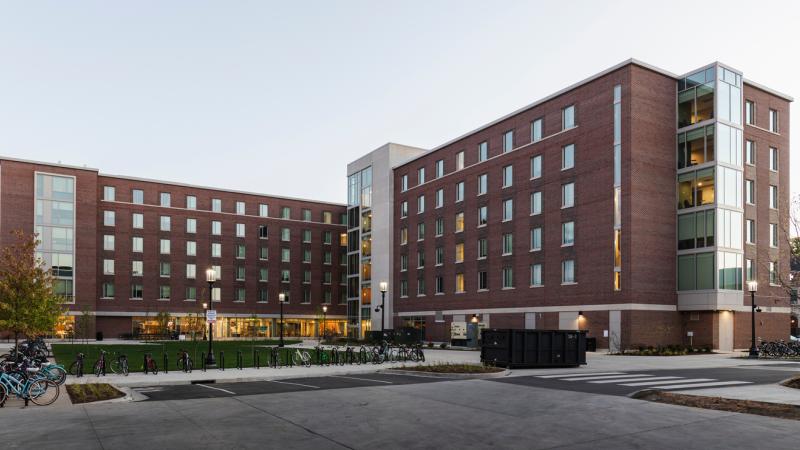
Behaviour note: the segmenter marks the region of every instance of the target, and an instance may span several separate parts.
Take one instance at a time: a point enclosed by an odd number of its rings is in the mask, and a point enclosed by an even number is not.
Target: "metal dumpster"
[[[575,330],[538,330],[516,329],[483,329],[482,334],[481,361],[485,363],[510,368],[563,367],[576,367],[582,364],[586,364],[586,332]]]

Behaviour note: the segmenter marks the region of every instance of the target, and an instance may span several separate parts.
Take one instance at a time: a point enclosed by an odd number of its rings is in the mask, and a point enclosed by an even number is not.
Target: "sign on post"
[[[216,310],[210,310],[210,309],[206,311],[206,317],[207,323],[211,324],[215,324],[217,313],[216,315]]]
[[[466,322],[451,322],[451,340],[462,340],[467,339],[467,326]]]

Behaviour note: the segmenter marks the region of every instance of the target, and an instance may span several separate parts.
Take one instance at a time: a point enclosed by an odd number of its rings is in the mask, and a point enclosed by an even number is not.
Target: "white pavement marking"
[[[272,380],[266,380],[273,383],[276,383],[292,385],[293,385],[310,388],[314,389],[318,389],[321,387],[317,386],[309,385],[297,383],[288,382],[284,381]]]
[[[660,386],[659,389],[668,389],[673,390],[688,389],[698,387],[706,387],[725,386],[747,384],[752,384],[752,382],[746,381],[729,381],[725,382],[709,382],[705,383],[683,384],[672,385],[664,386]]]
[[[158,392],[163,390],[163,388],[161,387],[145,387],[141,388],[135,387],[133,389],[138,392],[144,393],[145,392]]]
[[[650,377],[634,378],[622,380],[625,382],[630,382],[650,380],[673,380],[671,382],[676,382],[683,377],[671,376],[664,376],[660,377]],[[613,379],[615,380],[609,380],[591,381],[588,383],[602,384],[619,383],[621,380]]]
[[[582,377],[564,378],[559,381],[585,381],[607,379],[619,379],[623,382],[625,378],[633,378],[640,377],[653,376],[648,374],[630,374],[626,375],[618,375],[598,376]]]
[[[675,380],[669,381],[656,381],[633,383],[626,383],[620,385],[626,386],[630,386],[634,387],[639,386],[652,386],[673,384],[679,381]],[[680,383],[690,383],[701,382],[714,381],[717,379],[696,378],[698,379],[684,379],[680,380]],[[657,378],[653,378],[654,381]],[[629,381],[634,381],[632,380],[626,380]]]
[[[546,379],[551,378],[555,378],[571,376],[588,376],[609,375],[613,375],[624,374],[624,372],[601,372],[597,373],[575,372],[568,373],[564,373],[553,375],[539,375],[535,378],[542,378]]]
[[[235,395],[235,393],[231,391],[224,389],[210,386],[203,384],[198,383],[195,385],[201,386],[206,388],[220,391],[233,395]]]
[[[367,381],[381,383],[389,384],[393,384],[394,383],[388,381],[378,380],[348,376],[343,376],[333,375],[330,377],[337,378],[351,379],[354,380]]]

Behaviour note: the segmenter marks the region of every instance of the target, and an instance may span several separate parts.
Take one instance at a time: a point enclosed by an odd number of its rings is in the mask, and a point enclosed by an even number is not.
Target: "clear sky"
[[[717,59],[743,71],[746,77],[800,99],[800,3],[759,1],[650,2],[596,1],[543,2],[459,1],[141,1],[0,1],[0,155],[94,167],[110,173],[341,202],[346,202],[345,164],[389,141],[428,149],[632,56],[679,74]],[[800,158],[794,150],[792,192],[800,193]],[[794,110],[792,128],[800,131],[800,115]]]

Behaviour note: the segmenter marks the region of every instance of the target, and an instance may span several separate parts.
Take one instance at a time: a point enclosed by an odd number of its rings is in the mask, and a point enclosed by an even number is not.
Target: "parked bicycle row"
[[[787,342],[780,340],[781,341],[763,342],[761,343],[758,349],[760,358],[795,358],[800,357],[800,342],[796,341]]]
[[[41,353],[31,357],[25,356],[21,351],[13,355],[4,355],[0,365],[0,407],[4,406],[8,398],[12,395],[23,400],[27,407],[29,400],[38,405],[49,405],[56,401],[60,394],[60,386],[65,382],[67,373],[63,366],[50,362]]]
[[[328,347],[318,346],[312,349],[296,347],[266,347],[249,350],[239,350],[233,355],[220,351],[213,356],[214,366],[209,366],[206,353],[193,354],[184,348],[178,351],[172,365],[166,352],[159,358],[154,357],[153,353],[146,352],[132,362],[126,354],[110,354],[101,349],[90,373],[99,376],[111,374],[120,374],[126,376],[132,371],[139,371],[148,374],[168,373],[170,369],[185,372],[191,372],[196,369],[204,371],[211,368],[222,370],[228,369],[259,368],[274,368],[300,366],[309,367],[313,366],[379,364],[388,362],[425,361],[425,356],[421,345],[398,345],[394,346],[385,342],[374,346],[334,346]],[[67,371],[70,375],[81,377],[87,374],[87,359],[85,354],[79,352]]]

